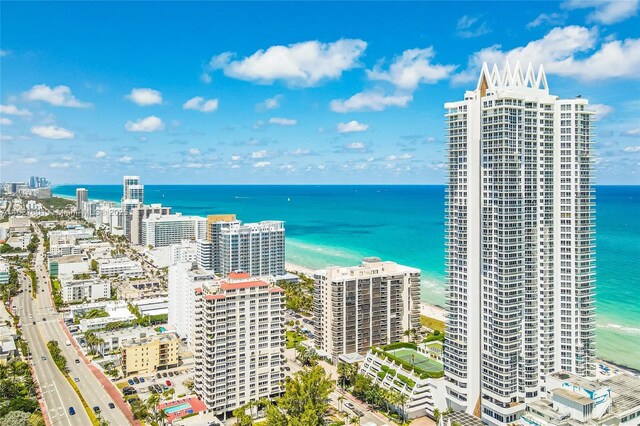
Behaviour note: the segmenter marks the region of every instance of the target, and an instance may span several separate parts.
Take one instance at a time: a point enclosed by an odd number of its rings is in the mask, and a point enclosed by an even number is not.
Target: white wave
[[[608,323],[606,324],[598,324],[597,327],[601,328],[610,329],[626,333],[633,334],[640,334],[640,328],[631,327],[613,323]]]

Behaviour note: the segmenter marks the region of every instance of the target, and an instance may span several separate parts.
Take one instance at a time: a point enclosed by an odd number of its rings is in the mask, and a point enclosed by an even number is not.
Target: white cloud
[[[161,92],[148,88],[134,88],[129,95],[125,97],[140,106],[149,106],[151,105],[162,104],[162,97]]]
[[[541,25],[563,25],[568,15],[553,12],[549,14],[543,13],[539,15],[532,21],[527,24],[527,28],[533,28],[537,27]]]
[[[308,155],[312,152],[311,151],[307,149],[298,148],[290,153],[295,156],[301,156]]]
[[[640,66],[640,39],[613,40],[603,43],[593,54],[585,56],[585,52],[592,51],[596,46],[598,35],[596,28],[590,29],[578,26],[555,27],[541,39],[531,41],[525,46],[515,48],[509,51],[503,51],[498,44],[481,50],[471,55],[467,69],[453,77],[454,83],[467,83],[477,79],[483,62],[501,66],[508,60],[512,68],[518,60],[525,66],[530,62],[536,67],[543,63],[547,73],[569,77],[574,77],[587,81],[592,81],[610,78],[621,77],[638,78]]]
[[[345,145],[345,148],[349,150],[363,150],[367,147],[366,146],[363,142],[354,142]]]
[[[190,99],[183,104],[183,109],[188,110],[196,110],[202,112],[211,112],[217,110],[218,106],[218,99],[213,99],[205,100],[203,97],[197,96]]]
[[[13,140],[13,136],[5,135],[0,134],[0,141],[8,141]]]
[[[353,111],[381,111],[388,107],[393,106],[405,108],[413,97],[409,94],[402,94],[386,95],[377,91],[364,91],[356,94],[345,100],[337,99],[330,101],[330,107],[333,112],[345,113]]]
[[[236,155],[232,155],[231,158],[232,161],[237,161],[241,160],[241,156]]]
[[[250,158],[255,159],[267,158],[268,154],[266,150],[259,150],[261,151],[256,151],[251,153],[250,156]]]
[[[192,162],[190,162],[186,164],[185,167],[190,168],[200,169],[201,168],[210,168],[214,165],[210,163]]]
[[[369,127],[369,125],[361,123],[355,120],[345,123],[340,123],[336,126],[339,133],[343,133],[360,132],[366,131]]]
[[[8,126],[13,124],[13,123],[11,119],[2,117],[1,119],[0,117],[0,125],[3,125]]]
[[[131,163],[133,159],[131,156],[126,156],[126,155],[118,158],[117,161],[118,162],[122,164],[129,164]]]
[[[638,11],[639,0],[568,0],[563,3],[563,7],[569,9],[575,9],[592,8],[596,9],[587,17],[587,22],[593,22],[607,25],[619,22],[636,15]]]
[[[488,26],[486,22],[481,22],[479,17],[475,17],[467,15],[463,15],[457,22],[456,28],[458,36],[464,38],[471,38],[480,36],[491,32],[491,30]]]
[[[12,115],[21,116],[29,116],[33,114],[28,110],[26,109],[19,109],[14,105],[0,105],[0,114]]]
[[[397,155],[391,155],[387,157],[387,160],[390,161],[404,160],[408,160],[413,158],[413,155],[406,153],[405,154]]]
[[[6,56],[10,54],[10,51],[2,49],[0,49],[0,57],[2,57]]]
[[[55,106],[74,107],[90,107],[92,104],[82,102],[75,98],[71,92],[71,90],[68,86],[60,85],[53,88],[43,84],[39,85],[35,85],[27,92],[23,95],[29,100],[34,101],[43,101]]]
[[[263,161],[261,162],[257,162],[252,166],[255,168],[263,168],[268,167],[272,164],[271,163],[267,161]]]
[[[280,169],[286,171],[295,171],[295,166],[294,166],[290,164],[284,164],[279,166]]]
[[[125,125],[126,130],[133,132],[153,132],[161,130],[164,128],[164,124],[161,119],[155,116],[151,116],[135,121],[128,121]]]
[[[38,162],[38,159],[34,157],[25,157],[27,158],[22,158],[20,161],[25,164],[34,164]]]
[[[640,136],[640,128],[634,128],[623,132],[623,135],[628,136]]]
[[[49,164],[49,165],[50,168],[54,168],[65,169],[70,167],[70,164],[67,162],[53,162]]]
[[[192,155],[197,155],[201,154],[201,153],[200,149],[196,148],[192,148],[190,149],[189,150],[189,154]]]
[[[291,86],[307,87],[316,85],[326,79],[339,79],[343,72],[358,66],[357,60],[366,49],[367,43],[358,39],[342,39],[331,43],[322,43],[318,41],[309,41],[282,46],[283,45],[272,46],[265,50],[258,50],[253,55],[237,60],[232,60],[236,53],[226,52],[213,57],[209,64],[211,70],[222,69],[226,76],[267,85],[279,80],[284,82]]]
[[[74,133],[72,131],[59,127],[52,125],[47,126],[35,126],[31,128],[31,133],[38,136],[45,138],[52,139],[70,139],[74,137]]]
[[[614,108],[608,105],[602,104],[590,104],[587,109],[594,111],[595,113],[595,120],[599,121],[603,119],[614,111]]]
[[[432,84],[446,78],[455,70],[456,66],[452,65],[444,65],[430,64],[436,53],[432,46],[424,49],[413,49],[405,50],[401,56],[395,58],[388,70],[383,71],[379,65],[376,65],[373,70],[367,71],[368,79],[386,81],[401,89],[412,91],[415,90],[420,83],[425,83]]]
[[[269,98],[262,102],[256,105],[256,109],[259,111],[276,109],[280,107],[280,102],[283,97],[282,95],[276,95],[275,97]]]
[[[102,159],[100,158],[105,158],[107,155],[105,151],[99,151],[95,154],[95,158]]]
[[[627,152],[631,153],[640,152],[640,146],[629,146],[624,148],[624,151]]]
[[[269,123],[272,124],[280,125],[285,126],[292,126],[297,124],[297,120],[293,119],[284,118],[278,117],[274,117],[269,119]]]

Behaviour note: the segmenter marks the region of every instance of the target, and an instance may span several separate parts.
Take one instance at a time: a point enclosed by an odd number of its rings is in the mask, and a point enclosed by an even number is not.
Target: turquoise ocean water
[[[422,298],[427,302],[444,306],[444,186],[209,186],[145,185],[145,203],[162,203],[186,215],[203,215],[219,213],[236,213],[239,219],[249,222],[272,219],[286,221],[287,237],[287,261],[312,268],[323,268],[329,265],[355,265],[365,256],[375,256],[422,269]],[[640,205],[640,186],[601,186],[596,188],[597,242],[597,274],[598,352],[600,357],[640,370]],[[120,201],[122,187],[116,185],[88,185],[90,199]],[[74,196],[76,185],[54,187],[54,195]]]

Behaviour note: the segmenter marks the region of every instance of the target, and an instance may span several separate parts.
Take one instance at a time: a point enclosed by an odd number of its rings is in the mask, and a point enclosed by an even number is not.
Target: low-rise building
[[[49,231],[47,235],[48,235],[50,247],[51,246],[62,244],[75,244],[79,240],[85,239],[92,238],[94,234],[94,229],[90,228],[85,228],[81,226],[78,226],[70,229]]]
[[[525,426],[636,426],[640,424],[640,377],[625,373],[618,374],[598,380],[584,378],[565,371],[560,371],[546,375],[546,396],[538,400],[527,404],[526,410],[520,418],[518,424]]]
[[[17,336],[11,327],[0,325],[0,363],[5,363],[14,357],[18,354],[17,348],[15,342]]]
[[[31,233],[25,233],[17,235],[12,235],[6,242],[6,244],[16,249],[26,250],[28,246],[31,241],[32,235]]]
[[[50,257],[48,260],[50,277],[54,277],[70,275],[88,273],[89,271],[89,264],[88,257],[84,254],[77,255],[73,255]]]
[[[50,245],[49,255],[54,256],[66,256],[71,255],[82,254],[83,251],[81,247],[74,244],[61,244],[57,245]]]
[[[62,300],[66,303],[85,300],[92,301],[109,298],[111,297],[111,284],[109,280],[97,278],[81,279],[76,280],[71,276],[60,277]]]
[[[99,354],[104,355],[117,351],[120,352],[122,342],[127,340],[138,339],[142,339],[157,335],[158,333],[154,327],[134,327],[130,328],[126,328],[117,330],[103,331],[96,332],[95,334],[101,343],[97,345],[96,350]]]
[[[442,363],[424,355],[415,344],[407,343],[397,343],[382,347],[374,347],[369,350],[358,372],[369,377],[373,382],[386,390],[396,392],[404,396],[405,403],[396,405],[394,410],[409,419],[428,416],[433,418],[435,409],[446,410],[444,379],[444,372]]]
[[[121,257],[117,258],[98,259],[98,274],[112,276],[116,275],[125,275],[130,277],[135,276],[143,276],[144,272],[139,262],[134,261],[127,257]]]
[[[0,261],[0,285],[9,283],[10,273],[10,269],[9,264],[1,260]]]
[[[9,216],[9,228],[12,233],[16,233],[29,232],[30,230],[30,218],[27,216]]]
[[[180,340],[177,334],[173,333],[164,334],[139,338],[126,339],[121,342],[121,365],[124,376],[137,374],[141,375],[153,373],[158,370],[177,367],[179,362],[179,352]]]

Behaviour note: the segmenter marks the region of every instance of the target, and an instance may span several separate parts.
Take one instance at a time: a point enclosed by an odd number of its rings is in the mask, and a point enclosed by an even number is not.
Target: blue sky
[[[59,3],[1,2],[0,51],[0,148],[1,180],[23,180],[32,175],[45,176],[56,183],[119,183],[123,174],[141,174],[144,183],[335,183],[444,184],[444,102],[462,99],[465,90],[474,88],[482,61],[545,64],[551,93],[565,98],[580,94],[591,101],[599,115],[597,126],[597,184],[640,184],[640,22],[637,1],[570,0],[562,2],[374,2],[332,3],[292,2],[226,3],[204,2]]]

